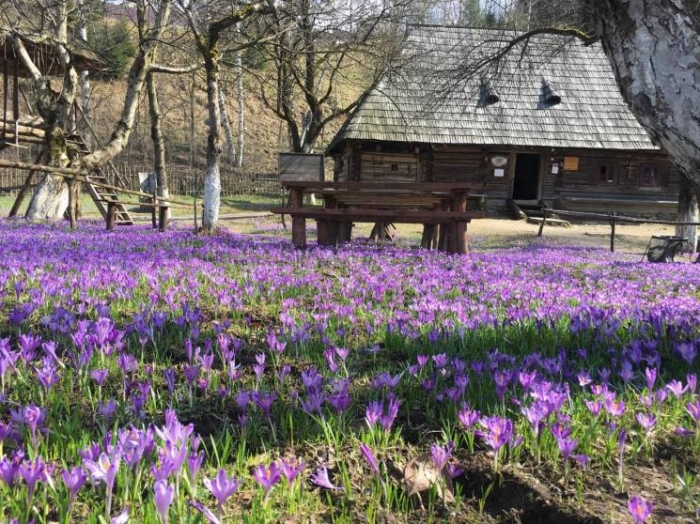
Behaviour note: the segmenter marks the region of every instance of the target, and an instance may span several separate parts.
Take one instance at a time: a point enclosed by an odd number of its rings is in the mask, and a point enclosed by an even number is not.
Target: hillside
[[[192,76],[177,77],[161,77],[159,88],[161,108],[164,120],[163,128],[166,139],[166,160],[171,170],[181,170],[202,169],[205,159],[207,125],[206,93],[202,79],[195,79],[194,90]],[[285,124],[266,106],[251,87],[245,95],[245,120],[244,171],[260,173],[277,171],[277,153],[288,149],[287,129]],[[92,83],[93,126],[102,141],[109,137],[114,121],[113,115],[119,113],[125,90],[125,82],[121,80],[110,82],[96,81]],[[129,144],[115,163],[126,172],[150,170],[152,150],[147,102],[143,96],[139,108],[139,116]],[[227,96],[227,107],[235,135],[237,131],[238,113],[234,84],[223,83]],[[342,121],[331,123],[322,136],[315,150],[322,151],[332,138]],[[359,91],[356,85],[340,84],[338,90],[346,99]]]

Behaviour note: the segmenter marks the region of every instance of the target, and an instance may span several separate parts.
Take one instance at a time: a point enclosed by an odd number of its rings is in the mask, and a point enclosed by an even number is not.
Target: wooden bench
[[[466,253],[466,228],[471,219],[482,217],[483,213],[475,209],[480,203],[481,198],[467,196],[471,187],[465,184],[425,183],[355,182],[283,181],[282,186],[290,190],[290,207],[273,207],[272,213],[287,214],[292,217],[292,241],[297,248],[304,248],[306,244],[306,218],[318,221],[318,245],[335,245],[350,238],[350,228],[342,225],[355,222],[398,223],[419,223],[425,225],[423,247],[430,247],[436,244],[439,249],[454,253]],[[303,206],[304,191],[323,197],[324,207]]]

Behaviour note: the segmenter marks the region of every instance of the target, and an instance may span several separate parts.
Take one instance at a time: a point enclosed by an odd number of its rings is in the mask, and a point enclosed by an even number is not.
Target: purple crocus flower
[[[196,482],[197,475],[201,468],[204,458],[204,452],[200,451],[199,453],[191,453],[187,459],[187,466],[188,478],[192,486],[194,486]]]
[[[634,495],[628,502],[628,508],[636,524],[644,524],[652,514],[654,506],[652,502],[646,500],[640,496]]]
[[[700,425],[700,401],[697,401],[693,403],[690,402],[686,404],[686,409],[696,423],[696,424]]]
[[[86,482],[87,478],[82,469],[82,468],[76,466],[71,469],[64,469],[62,472],[62,478],[65,485],[69,492],[69,497],[71,506],[74,501],[78,492]]]
[[[479,419],[481,415],[478,410],[473,410],[467,405],[463,403],[462,407],[458,413],[458,419],[461,424],[467,429],[471,428]]]
[[[656,419],[654,415],[650,413],[648,414],[642,413],[638,413],[636,416],[637,421],[645,430],[649,434],[656,425]]]
[[[157,480],[154,484],[154,500],[161,522],[164,524],[168,524],[168,510],[174,499],[174,487],[170,485],[164,480]]]
[[[442,471],[449,459],[451,455],[454,448],[454,444],[450,441],[447,445],[441,446],[437,444],[433,444],[431,447],[431,456],[434,463],[438,471]]]
[[[485,431],[479,431],[477,434],[483,438],[488,446],[494,451],[498,451],[501,447],[509,441],[513,432],[513,426],[512,421],[506,418],[496,416],[490,417],[483,417],[479,423]]]
[[[95,381],[99,387],[102,387],[109,375],[109,369],[96,369],[90,372],[91,376]]]
[[[578,443],[578,439],[566,437],[556,439],[557,441],[558,447],[561,453],[563,460],[567,461],[573,452],[576,447]]]
[[[103,481],[109,487],[113,486],[114,480],[120,464],[121,456],[121,452],[115,452],[112,457],[104,453],[101,453],[96,461],[84,458],[83,463],[91,475],[92,479],[98,481]]]
[[[677,399],[681,397],[687,390],[687,386],[684,387],[682,382],[674,379],[669,382],[666,386],[666,389],[672,393]]]
[[[12,488],[16,478],[18,471],[18,464],[4,456],[0,458],[0,480],[4,481],[6,485],[10,488]]]
[[[310,477],[311,482],[319,487],[333,491],[344,491],[344,487],[340,486],[336,486],[331,482],[327,468],[325,466],[316,470]]]
[[[28,499],[32,498],[37,482],[42,482],[47,480],[48,474],[45,464],[38,458],[35,460],[27,460],[19,465],[18,472],[24,479],[28,487]]]
[[[383,413],[383,408],[381,402],[377,401],[373,401],[369,403],[366,409],[365,415],[365,419],[369,427],[373,428],[375,424],[379,421]]]
[[[259,465],[254,468],[252,476],[265,490],[266,494],[270,491],[272,487],[280,481],[280,471],[276,462],[272,462],[268,468],[264,465]]]
[[[234,476],[229,477],[224,469],[220,469],[217,475],[214,479],[204,479],[203,484],[212,494],[217,499],[217,507],[220,514],[223,510],[223,505],[229,497],[237,491],[241,484],[241,480],[236,480]]]
[[[284,460],[280,460],[280,468],[282,475],[286,478],[288,483],[292,484],[297,477],[304,468],[306,464],[302,461],[298,462],[295,458],[288,461]]]
[[[189,505],[200,513],[201,513],[203,517],[207,519],[210,524],[221,524],[220,519],[208,508],[201,503],[197,501],[188,501]]]
[[[378,464],[370,447],[363,443],[361,443],[359,447],[362,454],[370,466],[375,475],[380,479],[381,475]]]

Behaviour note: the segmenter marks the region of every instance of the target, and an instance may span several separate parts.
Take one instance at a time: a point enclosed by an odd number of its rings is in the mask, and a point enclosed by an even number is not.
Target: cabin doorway
[[[516,155],[512,196],[512,200],[538,200],[538,195],[539,177],[541,156],[537,154],[519,154]]]

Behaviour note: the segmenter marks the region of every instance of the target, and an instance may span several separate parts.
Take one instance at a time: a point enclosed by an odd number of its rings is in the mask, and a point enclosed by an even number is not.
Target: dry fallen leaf
[[[438,495],[445,503],[451,503],[455,501],[452,481],[445,467],[438,471],[433,460],[430,452],[426,452],[418,456],[408,463],[404,469],[404,481],[409,496],[420,493],[429,489],[434,485],[436,486]]]

